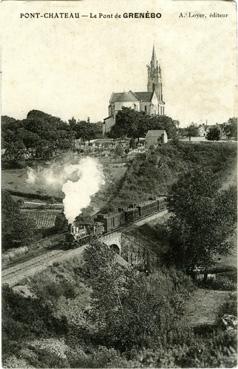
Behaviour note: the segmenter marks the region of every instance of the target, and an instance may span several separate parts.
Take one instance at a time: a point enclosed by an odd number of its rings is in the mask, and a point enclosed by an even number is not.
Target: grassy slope
[[[222,186],[225,186],[236,183],[236,145],[229,143],[211,143],[200,143],[196,144],[184,143],[175,144],[169,143],[160,147],[153,152],[149,152],[136,157],[126,173],[116,197],[111,200],[110,206],[116,208],[121,204],[125,205],[129,202],[137,202],[148,199],[149,195],[162,195],[166,194],[171,186],[178,178],[181,174],[196,167],[207,168],[218,174]]]
[[[198,288],[198,289],[194,291],[186,306],[185,311],[186,323],[193,327],[204,325],[211,325],[215,324],[219,310],[224,303],[229,299],[230,291],[212,290]]]

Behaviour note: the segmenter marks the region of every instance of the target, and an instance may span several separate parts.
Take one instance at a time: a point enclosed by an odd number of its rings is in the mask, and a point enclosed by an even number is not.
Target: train
[[[157,198],[148,200],[138,204],[132,204],[125,208],[120,208],[114,212],[100,212],[95,215],[96,216],[84,218],[80,216],[76,218],[74,222],[68,226],[68,230],[65,234],[65,242],[64,244],[65,248],[75,248],[89,242],[93,239],[112,232],[143,218],[153,214],[154,213],[165,210],[167,206],[167,199],[164,195]]]

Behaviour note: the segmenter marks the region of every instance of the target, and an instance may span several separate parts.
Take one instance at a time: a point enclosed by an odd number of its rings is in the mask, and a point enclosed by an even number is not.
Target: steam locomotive
[[[92,239],[96,237],[100,237],[101,235],[110,233],[116,230],[137,220],[141,219],[159,211],[166,210],[166,197],[160,197],[153,200],[149,200],[139,204],[133,204],[129,205],[127,209],[120,209],[116,212],[98,213],[93,217],[89,218],[85,218],[77,217],[75,221],[68,226],[68,230],[65,234],[65,248],[75,248],[81,245],[88,243]]]

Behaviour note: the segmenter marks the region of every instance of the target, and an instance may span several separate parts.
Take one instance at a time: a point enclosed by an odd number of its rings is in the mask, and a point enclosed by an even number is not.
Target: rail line
[[[76,257],[80,256],[88,245],[88,243],[85,244],[73,249],[65,250],[59,249],[51,250],[45,253],[14,265],[6,269],[2,270],[2,284],[8,284],[9,286],[13,286],[17,284],[22,280],[35,274],[45,269],[54,262],[59,262],[65,260],[70,257],[76,256]],[[116,232],[121,232],[126,229],[130,228],[131,226],[140,225],[140,223],[147,220],[148,221],[152,220],[156,218],[156,216],[162,216],[168,213],[167,209],[162,211],[153,213],[149,215],[142,218],[138,219],[131,223],[126,226],[128,227],[123,226],[105,234],[105,235],[112,234]],[[104,234],[99,238],[103,238]]]

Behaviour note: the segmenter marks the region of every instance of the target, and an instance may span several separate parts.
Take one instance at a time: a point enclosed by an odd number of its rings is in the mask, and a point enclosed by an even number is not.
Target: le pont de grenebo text
[[[162,14],[159,12],[152,12],[146,11],[148,12],[142,12],[116,13],[112,13],[108,14],[102,13],[91,13],[91,12],[87,14],[76,13],[64,12],[44,12],[46,13],[36,12],[20,13],[20,18],[23,19],[36,19],[40,18],[51,19],[76,19],[85,18],[110,19],[114,18],[118,19],[122,18],[127,19],[158,19],[162,17]]]

